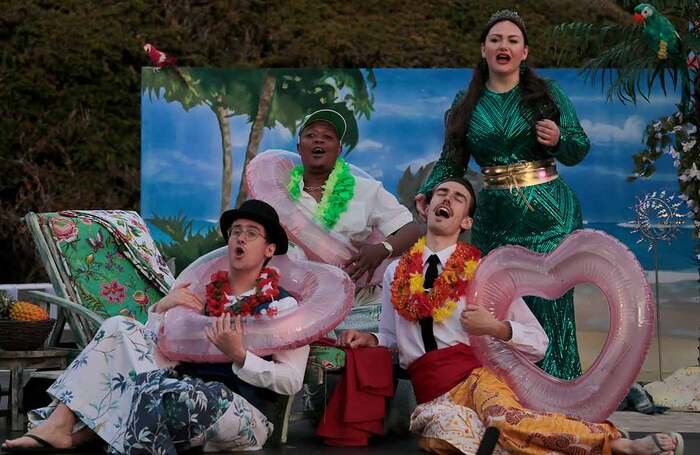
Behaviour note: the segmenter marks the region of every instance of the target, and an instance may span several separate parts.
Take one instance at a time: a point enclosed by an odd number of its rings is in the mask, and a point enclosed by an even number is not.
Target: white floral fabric
[[[429,402],[418,405],[411,416],[410,431],[423,437],[437,439],[448,442],[465,454],[472,455],[476,453],[485,431],[485,426],[480,420],[476,412],[469,408],[456,403],[450,400],[448,392]],[[498,455],[507,455],[506,451],[497,446],[493,454]]]
[[[132,319],[119,316],[106,320],[93,339],[47,391],[55,400],[47,407],[29,411],[30,427],[41,425],[50,415],[59,403],[65,404],[80,419],[73,431],[88,427],[109,445],[110,453],[129,454],[151,453],[176,454],[178,447],[203,445],[205,450],[248,450],[261,448],[274,428],[264,415],[243,398],[217,382],[205,383],[189,376],[178,377],[172,369],[176,364],[164,358],[156,348],[157,336],[150,328]]]

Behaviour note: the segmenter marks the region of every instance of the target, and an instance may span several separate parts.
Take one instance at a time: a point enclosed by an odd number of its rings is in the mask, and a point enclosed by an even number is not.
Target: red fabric
[[[370,347],[366,348],[344,349],[346,356],[346,362],[342,378],[335,389],[319,426],[316,434],[324,439],[325,444],[333,446],[366,446],[371,435],[383,435],[383,420],[386,408],[384,398],[393,396],[393,369],[391,352],[383,347]]]
[[[407,370],[416,395],[417,402],[421,404],[432,400],[447,392],[468,377],[472,370],[481,367],[480,363],[469,346],[459,343],[457,345],[428,352],[413,362]]]

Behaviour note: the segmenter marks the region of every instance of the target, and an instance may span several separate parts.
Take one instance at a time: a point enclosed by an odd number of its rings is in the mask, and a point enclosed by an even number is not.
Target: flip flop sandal
[[[676,440],[676,448],[673,453],[675,455],[683,455],[684,451],[684,441],[682,435],[676,432],[667,432],[665,434]],[[655,443],[659,449],[659,450],[652,455],[659,455],[669,451],[663,450],[661,443],[658,438],[656,434],[651,434],[652,438]]]
[[[42,438],[36,435],[29,433],[27,433],[22,436],[27,437],[35,441],[41,445],[38,447],[13,447],[15,448],[3,447],[0,448],[0,453],[49,453],[53,454],[64,453],[76,453],[76,448],[56,448]]]

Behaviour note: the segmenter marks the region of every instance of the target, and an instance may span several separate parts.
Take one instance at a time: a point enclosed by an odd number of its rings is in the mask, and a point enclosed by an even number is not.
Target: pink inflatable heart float
[[[557,249],[547,255],[536,254],[517,246],[506,246],[494,250],[481,261],[467,294],[467,301],[484,306],[501,320],[513,299],[523,296],[537,296],[549,299],[557,298],[576,285],[586,283],[594,284],[603,292],[609,306],[611,326],[603,349],[591,367],[580,377],[572,381],[566,381],[550,376],[499,340],[485,336],[470,336],[470,341],[482,363],[503,377],[524,404],[534,410],[563,413],[596,422],[607,419],[627,393],[632,383],[636,380],[649,347],[654,328],[655,314],[651,291],[643,270],[631,251],[616,239],[602,232],[593,230],[579,230],[568,236]]]
[[[274,318],[242,318],[242,326],[245,346],[250,351],[262,356],[278,351],[307,345],[323,336],[338,325],[351,311],[354,293],[354,286],[347,274],[332,266],[304,261],[291,260],[286,256],[274,256],[269,265],[280,271],[280,285],[298,300],[298,306]],[[226,357],[206,337],[204,328],[210,325],[216,318],[202,315],[188,309],[176,307],[166,312],[159,332],[158,349],[170,360],[202,362],[226,362]],[[205,299],[205,287],[213,273],[229,269],[227,251],[229,247],[222,247],[200,258],[185,269],[174,283],[173,288],[190,282],[189,290]]]
[[[284,150],[267,150],[251,160],[246,169],[246,180],[251,198],[263,200],[275,208],[280,217],[280,221],[292,242],[299,246],[310,260],[341,267],[358,251],[356,247],[336,237],[311,220],[289,196],[287,186],[290,180],[290,173],[293,167],[302,163],[298,155]],[[381,283],[385,269],[390,261],[384,261],[375,271],[369,281],[365,275],[354,284],[360,288]],[[367,240],[368,243],[380,243],[385,237],[376,229]],[[351,173],[357,177],[372,179],[370,175],[350,164]]]

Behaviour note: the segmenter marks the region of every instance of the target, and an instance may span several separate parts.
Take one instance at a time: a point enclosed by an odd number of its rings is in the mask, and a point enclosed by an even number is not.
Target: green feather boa
[[[323,195],[314,215],[314,220],[324,227],[328,231],[332,230],[335,225],[342,214],[347,211],[349,201],[354,197],[355,178],[350,172],[349,166],[343,159],[339,158],[336,162],[333,170],[326,181],[324,187]],[[303,177],[303,165],[297,165],[292,170],[290,174],[290,180],[287,187],[290,198],[295,201],[299,200],[301,191],[300,184]]]

